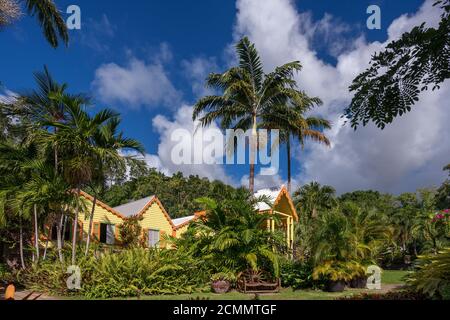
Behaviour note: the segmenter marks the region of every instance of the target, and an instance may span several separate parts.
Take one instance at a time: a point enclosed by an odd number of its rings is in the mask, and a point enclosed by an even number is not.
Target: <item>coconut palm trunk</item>
[[[67,216],[63,214],[61,222],[61,226],[60,230],[61,234],[61,243],[63,249],[65,242],[65,237],[67,224],[68,218]]]
[[[78,223],[79,209],[80,205],[79,204],[80,192],[80,188],[78,187],[77,189],[76,206],[75,214],[73,222],[73,226],[72,245],[72,265],[75,265],[76,259],[76,245],[77,241]]]
[[[22,269],[25,269],[24,255],[23,248],[23,231],[22,222],[20,222],[19,240],[19,249],[20,253],[21,265]]]
[[[249,189],[252,194],[254,193],[254,189],[255,167],[256,158],[257,140],[257,123],[256,114],[253,114],[252,119],[252,132],[250,144],[250,163],[249,184]]]
[[[39,238],[38,223],[37,210],[37,206],[36,203],[33,207],[34,215],[34,224],[35,240],[36,258],[36,263],[37,261],[38,263],[40,254],[39,249]]]
[[[86,241],[86,245],[85,256],[87,256],[89,251],[90,239],[92,231],[93,225],[94,215],[97,198],[97,195],[94,195],[93,203],[90,216],[88,232]]]
[[[49,242],[49,236],[50,236],[48,233],[47,237],[44,250],[43,255],[43,260],[46,260],[47,251]]]
[[[61,263],[63,263],[62,246],[62,228],[64,216],[65,215],[61,214],[61,218],[59,224],[57,224],[57,247],[59,259]]]
[[[290,139],[290,135],[288,134],[286,143],[287,157],[287,174],[288,184],[287,188],[289,193],[291,192],[291,148]]]

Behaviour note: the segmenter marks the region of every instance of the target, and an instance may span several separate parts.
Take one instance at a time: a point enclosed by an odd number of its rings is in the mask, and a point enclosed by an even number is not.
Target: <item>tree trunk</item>
[[[287,153],[287,168],[288,184],[287,188],[289,193],[291,192],[291,150],[290,139],[290,135],[288,134],[286,145]]]
[[[20,257],[21,261],[21,265],[22,269],[25,269],[24,255],[23,248],[23,231],[22,224],[20,221],[20,228],[19,243]]]
[[[76,203],[75,217],[74,215],[73,226],[72,245],[72,265],[75,265],[76,259],[76,249],[77,237],[78,225],[79,205],[80,189],[78,186],[77,190]]]
[[[61,214],[61,218],[59,224],[57,224],[57,242],[58,254],[60,262],[63,263],[62,246],[62,232],[61,234],[63,222],[64,216],[65,215]]]
[[[46,236],[45,234],[46,240],[44,250],[42,258],[44,259],[42,260],[46,260],[47,251],[48,249],[48,245],[50,240],[52,228],[47,225],[46,226],[44,226],[44,232],[46,228],[47,229]],[[46,221],[46,222],[48,225],[49,221]]]
[[[49,237],[51,235],[48,235],[46,240],[43,256],[43,260],[47,259],[46,258],[47,250],[48,249]]]
[[[97,199],[97,195],[94,195],[93,203],[90,218],[88,232],[86,241],[86,245],[85,256],[89,255],[88,254],[90,242],[91,232],[92,234],[93,223],[95,208]]]
[[[38,263],[40,254],[39,249],[39,239],[38,222],[37,211],[37,207],[35,204],[33,209],[34,211],[34,216],[35,240],[36,258],[36,263],[37,261]]]
[[[252,194],[254,193],[254,189],[255,169],[256,152],[257,136],[257,131],[256,114],[253,115],[252,131],[250,145],[250,163],[249,184],[249,189]]]
[[[61,225],[61,241],[62,247],[64,247],[65,237],[67,223],[68,217],[63,214],[63,217]]]
[[[317,218],[317,210],[315,206],[314,206],[312,210],[312,218]]]

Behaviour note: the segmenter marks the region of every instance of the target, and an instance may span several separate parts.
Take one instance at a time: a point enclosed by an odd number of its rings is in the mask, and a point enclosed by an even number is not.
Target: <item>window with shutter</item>
[[[159,230],[150,229],[148,232],[148,246],[151,247],[156,247],[160,239],[160,234]]]
[[[106,224],[106,243],[111,245],[114,244],[115,238],[115,225],[111,224]]]

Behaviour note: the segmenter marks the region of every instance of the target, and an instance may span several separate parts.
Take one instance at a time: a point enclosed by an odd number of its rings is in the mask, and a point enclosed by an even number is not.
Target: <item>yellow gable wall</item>
[[[274,210],[288,215],[291,216],[287,221],[284,232],[285,232],[286,238],[287,247],[292,248],[292,246],[294,235],[294,220],[295,218],[290,205],[287,197],[284,193],[278,202],[274,207]],[[272,231],[273,229],[275,227],[272,227]]]
[[[274,208],[275,211],[278,211],[288,215],[293,216],[293,213],[289,204],[289,202],[286,196],[284,195],[283,195],[280,200]]]
[[[102,207],[97,203],[96,203],[93,222],[106,223],[110,224],[119,225],[123,223],[123,219],[120,217],[114,214]],[[84,203],[85,210],[79,214],[79,220],[83,225],[83,233],[85,238],[88,232],[89,226],[89,220],[88,218],[91,213],[92,207],[92,201],[84,197],[81,197]]]
[[[170,236],[172,235],[172,226],[167,217],[162,210],[155,200],[147,209],[142,215],[143,219],[139,222],[141,226],[144,231],[148,231],[150,229],[159,230],[161,235],[163,233]]]
[[[186,232],[189,226],[189,224],[186,224],[186,225],[176,230],[176,235],[175,233],[176,238],[180,238],[181,235],[185,232]]]

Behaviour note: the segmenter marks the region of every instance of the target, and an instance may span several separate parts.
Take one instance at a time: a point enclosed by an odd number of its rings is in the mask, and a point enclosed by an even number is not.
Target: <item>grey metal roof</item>
[[[178,226],[182,224],[195,218],[195,215],[191,215],[191,216],[182,217],[180,218],[172,219],[173,224],[176,226]]]
[[[138,214],[145,206],[148,203],[154,198],[154,195],[147,197],[134,201],[112,208],[125,216],[132,216]]]

